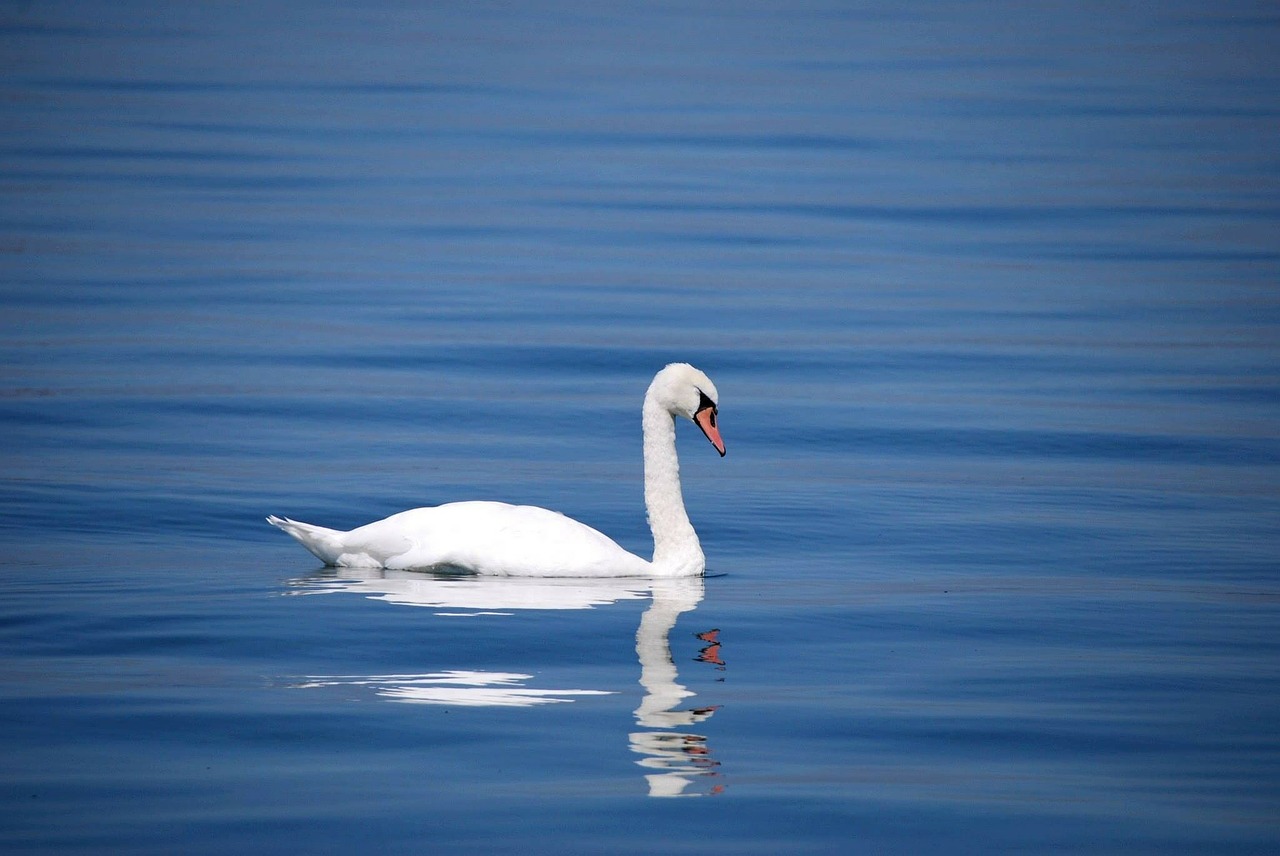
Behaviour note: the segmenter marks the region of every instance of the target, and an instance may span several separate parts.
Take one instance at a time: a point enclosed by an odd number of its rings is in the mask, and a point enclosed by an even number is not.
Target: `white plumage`
[[[480,574],[517,576],[576,577],[638,576],[671,577],[701,575],[706,562],[696,533],[688,519],[681,494],[674,425],[675,417],[688,418],[700,427],[722,456],[725,450],[717,425],[718,393],[707,375],[686,363],[674,363],[659,371],[647,391],[642,409],[645,503],[655,544],[652,562],[628,552],[606,535],[582,523],[548,509],[487,501],[469,501],[412,509],[345,532],[273,516],[266,520],[291,535],[327,566],[408,570],[454,569]]]

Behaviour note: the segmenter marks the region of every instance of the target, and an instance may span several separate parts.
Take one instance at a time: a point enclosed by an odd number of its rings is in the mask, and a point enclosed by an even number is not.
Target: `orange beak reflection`
[[[715,406],[707,406],[697,411],[694,416],[694,420],[722,457],[726,454],[726,450],[717,425],[717,414]]]

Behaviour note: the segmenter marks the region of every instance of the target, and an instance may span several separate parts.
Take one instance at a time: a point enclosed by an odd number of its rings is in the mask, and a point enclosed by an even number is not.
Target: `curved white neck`
[[[705,558],[696,533],[686,513],[680,485],[679,464],[676,450],[674,416],[650,397],[646,396],[642,413],[645,504],[654,541],[653,569],[656,576],[689,576],[701,574],[705,568]]]

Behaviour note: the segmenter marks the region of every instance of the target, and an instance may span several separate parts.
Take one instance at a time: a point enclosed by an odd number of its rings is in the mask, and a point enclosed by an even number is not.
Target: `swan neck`
[[[689,576],[701,574],[705,568],[705,559],[696,533],[686,513],[680,484],[679,465],[675,442],[675,423],[673,415],[654,400],[652,396],[647,396],[644,404],[642,420],[643,431],[645,504],[654,541],[653,565],[655,574],[662,576]]]

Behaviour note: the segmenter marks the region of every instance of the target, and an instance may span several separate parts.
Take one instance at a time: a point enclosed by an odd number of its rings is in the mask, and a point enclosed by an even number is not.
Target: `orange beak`
[[[707,406],[696,412],[693,419],[722,457],[726,454],[726,450],[717,425],[717,414],[715,406]]]

